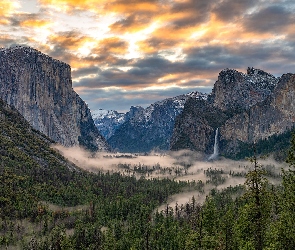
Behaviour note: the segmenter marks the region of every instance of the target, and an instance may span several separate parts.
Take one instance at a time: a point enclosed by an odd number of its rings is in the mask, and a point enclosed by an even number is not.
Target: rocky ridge
[[[276,136],[284,134],[295,126],[295,78],[293,74],[286,74],[280,77],[275,77],[270,74],[258,69],[248,68],[247,75],[232,69],[226,69],[221,71],[212,91],[207,101],[199,102],[188,100],[181,115],[176,120],[172,138],[171,139],[171,149],[176,150],[187,148],[194,150],[198,150],[209,154],[213,152],[215,130],[219,127],[220,153],[224,155],[233,157],[240,153],[242,145],[257,143],[262,140],[266,140],[272,136]]]
[[[105,140],[100,134],[95,126],[91,116],[90,110],[86,104],[72,88],[71,69],[69,65],[58,60],[56,60],[36,50],[29,47],[18,46],[16,47],[0,49],[0,98],[10,105],[16,108],[30,124],[34,128],[45,134],[53,140],[65,146],[74,146],[79,145],[92,150],[108,150],[109,148]]]

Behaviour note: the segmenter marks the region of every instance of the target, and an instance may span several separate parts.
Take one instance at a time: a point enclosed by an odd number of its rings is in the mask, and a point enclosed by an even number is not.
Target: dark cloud
[[[277,6],[270,6],[266,8],[259,10],[259,11],[245,17],[244,24],[243,24],[246,30],[249,31],[261,33],[269,32],[274,33],[283,33],[283,31],[288,25],[293,24],[295,20],[294,18],[294,14],[284,7],[280,5],[275,5]]]
[[[185,50],[187,57],[182,61],[172,62],[156,54],[152,56],[134,61],[130,64],[131,70],[124,71],[117,68],[113,68],[101,71],[96,78],[85,78],[80,81],[75,83],[76,87],[83,87],[91,89],[95,89],[104,87],[143,88],[153,85],[162,86],[172,85],[176,84],[185,87],[212,86],[217,79],[218,73],[225,68],[233,68],[245,71],[248,66],[260,68],[276,75],[278,71],[274,67],[271,62],[276,61],[284,62],[287,64],[292,56],[284,50],[282,44],[274,45],[266,45],[251,43],[235,43],[234,45],[224,46],[205,46],[198,48],[193,48]],[[174,76],[170,78],[164,78],[170,75]],[[164,79],[159,81],[162,77]]]
[[[141,14],[136,12],[126,16],[122,19],[116,22],[109,26],[112,31],[123,33],[121,32],[128,32],[137,31],[147,26],[147,24],[151,21],[151,17],[148,15]]]
[[[192,0],[188,0],[190,1],[180,2],[173,5],[170,11],[175,15],[176,14],[182,14],[184,15],[180,15],[180,18],[176,18],[176,20],[172,22],[172,25],[176,27],[181,27],[194,26],[198,24],[200,24],[207,20],[210,16],[210,14],[211,10],[216,2],[217,1],[209,0],[204,1]]]
[[[14,37],[7,35],[0,35],[0,47],[8,47],[16,45],[20,45],[19,43],[17,44],[15,43],[16,41]]]
[[[96,47],[92,49],[91,54],[97,54],[100,56],[105,56],[111,54],[122,55],[128,52],[128,43],[124,40],[121,39],[117,37],[111,37],[98,41]]]
[[[104,109],[109,109],[116,110],[122,112],[127,112],[131,106],[139,106],[146,107],[155,102],[160,101],[164,99],[188,93],[197,90],[202,92],[207,93],[211,92],[211,88],[187,88],[173,87],[168,89],[156,90],[140,90],[142,89],[128,91],[128,93],[122,90],[118,89],[108,89],[110,90],[100,89],[88,91],[82,91],[78,94],[85,100],[90,100],[88,104],[91,110]],[[116,100],[116,102],[113,101]]]
[[[101,71],[98,67],[94,66],[90,67],[88,67],[76,69],[77,70],[72,71],[72,76],[73,78],[77,78],[89,75],[90,74],[97,74]]]
[[[14,15],[9,18],[10,24],[10,26],[14,27],[18,27],[20,26],[22,22],[29,20],[37,20],[41,19],[41,15],[38,13],[21,13]]]
[[[249,8],[257,6],[257,5],[259,1],[257,0],[223,0],[218,3],[213,10],[213,11],[217,16],[220,19],[227,22],[230,21],[232,22],[236,20],[234,19],[240,18],[245,15],[246,12]]]
[[[138,44],[142,51],[144,51],[148,56],[149,54],[151,55],[161,50],[170,48],[176,46],[181,41],[177,40],[171,40],[159,37],[152,37],[142,41],[138,42]]]
[[[58,44],[57,44],[51,49],[50,47],[50,49],[46,47],[41,51],[44,53],[45,53],[54,58],[69,64],[69,65],[73,66],[73,62],[79,62],[79,58],[72,53],[71,53],[64,47],[62,47]]]

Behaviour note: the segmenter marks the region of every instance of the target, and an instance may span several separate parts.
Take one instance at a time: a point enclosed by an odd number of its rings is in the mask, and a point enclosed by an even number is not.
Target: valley
[[[230,69],[221,70],[211,93],[205,94],[197,91],[165,99],[151,104],[145,108],[132,106],[127,113],[99,110],[91,112],[87,105],[72,88],[70,66],[54,59],[34,49],[22,46],[0,50],[0,130],[0,248],[7,249],[231,249],[290,249],[294,244],[294,192],[295,138],[292,132],[294,127],[294,74],[287,74],[277,77],[258,69],[248,68],[246,74]]]

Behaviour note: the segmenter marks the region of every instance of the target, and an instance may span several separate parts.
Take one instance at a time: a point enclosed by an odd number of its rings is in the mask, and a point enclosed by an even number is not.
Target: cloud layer
[[[295,37],[295,2],[286,0],[255,1],[251,0],[210,0],[204,1],[188,0],[40,0],[0,0],[0,45],[5,47],[20,44],[34,47],[54,57],[70,64],[73,71],[73,87],[89,105],[91,109],[107,108],[125,111],[132,105],[145,105],[163,98],[189,92],[193,90],[210,91],[220,71],[225,68],[233,68],[243,71],[249,66],[260,68],[278,76],[284,73],[294,71]]]

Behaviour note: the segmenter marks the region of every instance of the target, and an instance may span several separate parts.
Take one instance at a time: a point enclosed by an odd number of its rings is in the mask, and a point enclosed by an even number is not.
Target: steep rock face
[[[107,142],[115,149],[122,152],[148,152],[154,149],[166,150],[169,149],[170,138],[171,138],[176,116],[181,113],[184,107],[184,104],[190,96],[201,96],[207,98],[206,94],[201,94],[197,92],[166,99],[162,101],[154,103],[145,109],[140,110],[130,119],[125,122]]]
[[[236,154],[239,150],[239,145],[242,143],[256,143],[260,140],[266,139],[273,135],[277,135],[282,134],[291,129],[295,126],[295,75],[291,74],[286,74],[281,77],[273,93],[265,100],[253,106],[244,112],[236,115],[230,119],[220,128],[221,140],[223,145],[224,145],[222,150],[224,154]]]
[[[193,103],[189,100],[185,105],[183,112],[176,120],[174,131],[171,140],[171,149],[177,149],[188,148],[202,151],[208,153],[213,152],[214,138],[214,131],[219,128],[220,153],[229,156],[233,156],[239,153],[245,144],[249,145],[263,140],[267,140],[272,136],[282,135],[294,127],[295,123],[295,80],[293,74],[286,74],[279,78],[277,78],[261,70],[252,68],[248,68],[246,74],[233,70],[226,69],[221,72],[207,101]]]
[[[260,102],[267,98],[273,91],[278,82],[277,78],[261,70],[252,68],[247,68],[247,75],[232,69],[226,69],[220,72],[218,79],[213,88],[212,93],[211,99],[213,100],[214,106],[216,106],[223,110],[240,110],[247,109],[254,105],[258,102]]]
[[[205,99],[201,99],[189,98],[185,104],[183,112],[176,118],[172,137],[170,143],[170,149],[173,150],[187,149],[205,152],[208,153],[212,151],[213,149],[215,133],[216,129],[222,125],[228,117],[228,115],[220,109],[212,105]]]
[[[0,98],[17,109],[32,126],[49,137],[53,140],[60,143],[65,146],[69,146],[80,145],[92,150],[107,150],[108,146],[104,139],[99,133],[93,122],[90,111],[85,102],[72,90],[71,69],[69,65],[54,59],[34,49],[27,47],[15,47],[0,50]]]

